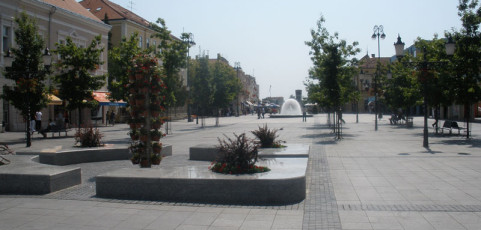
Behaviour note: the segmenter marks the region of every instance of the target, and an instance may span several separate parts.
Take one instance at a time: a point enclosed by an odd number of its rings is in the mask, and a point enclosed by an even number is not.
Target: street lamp
[[[424,93],[423,98],[424,116],[423,139],[423,147],[429,148],[428,135],[428,130],[427,121],[428,113],[427,94],[428,96],[427,87],[427,80],[426,78],[428,70],[433,70],[440,66],[445,65],[447,62],[427,62],[427,51],[426,47],[423,47],[423,62],[400,62],[404,65],[414,67],[422,72],[424,77],[420,79],[420,80],[423,85]],[[404,55],[404,45],[406,44],[401,41],[401,38],[398,34],[397,42],[393,44],[395,47],[396,55],[400,60]],[[455,44],[450,36],[445,44],[445,48],[447,56],[453,56],[455,49]]]
[[[241,68],[240,66],[240,62],[235,62],[234,70],[235,68],[236,70],[237,77],[240,81],[239,76],[239,72]],[[236,101],[237,107],[237,112],[236,117],[240,116],[239,115],[239,93],[237,93],[237,103]]]
[[[187,108],[188,118],[188,122],[192,122],[193,121],[191,115],[191,107],[190,103],[191,97],[191,91],[190,87],[191,83],[189,79],[188,71],[189,65],[189,57],[190,47],[191,45],[195,45],[193,38],[194,35],[191,33],[186,34],[188,35],[184,41],[186,44],[187,42],[187,48],[188,50],[186,58],[186,76],[188,92]]]
[[[373,34],[371,38],[376,39],[377,37],[378,45],[378,61],[377,65],[376,74],[374,78],[374,95],[375,115],[375,131],[379,130],[378,129],[378,123],[377,119],[378,115],[378,110],[377,93],[378,95],[377,88],[377,79],[379,74],[380,56],[380,38],[384,40],[386,36],[383,30],[383,26],[381,25],[375,25],[373,29]]]
[[[26,131],[26,147],[30,147],[31,145],[31,141],[30,124],[31,114],[29,101],[27,101],[27,106],[28,106],[27,113],[26,126],[27,124]],[[50,53],[48,48],[47,47],[44,51],[42,58],[44,65],[48,74],[49,70],[50,72],[51,61],[52,63],[52,57]],[[15,58],[10,50],[7,50],[6,54],[4,57],[4,66],[8,68],[12,66],[14,59]],[[36,74],[34,73],[28,73],[23,77],[26,79],[31,79],[31,74]],[[31,97],[29,95],[31,89],[26,90],[26,96],[27,100]]]

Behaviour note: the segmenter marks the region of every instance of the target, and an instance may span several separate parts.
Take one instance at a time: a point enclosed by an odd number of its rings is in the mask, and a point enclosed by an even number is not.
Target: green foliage
[[[338,108],[345,103],[351,98],[355,97],[355,89],[352,85],[352,78],[357,71],[355,67],[357,60],[351,57],[356,55],[360,50],[355,47],[359,44],[355,41],[349,46],[345,40],[340,40],[338,34],[330,35],[324,25],[325,19],[321,16],[317,23],[317,30],[311,30],[312,40],[304,43],[311,48],[310,55],[312,55],[313,66],[309,71],[309,78],[305,84],[307,88],[309,100],[318,103],[323,107],[330,109]]]
[[[6,85],[3,86],[3,95],[0,96],[8,101],[19,110],[24,118],[31,116],[33,112],[38,111],[47,106],[48,99],[44,83],[47,72],[42,62],[42,57],[44,46],[44,42],[42,38],[37,32],[36,20],[29,18],[24,11],[15,20],[18,26],[15,32],[15,36],[16,48],[12,48],[11,51],[15,58],[11,67],[5,69],[5,77],[14,81],[16,83],[12,86]]]
[[[189,77],[191,80],[192,100],[198,107],[203,109],[203,115],[207,111],[213,109],[223,109],[228,107],[233,100],[234,100],[241,89],[241,85],[240,81],[237,77],[235,70],[227,63],[221,60],[223,58],[219,56],[217,61],[210,61],[206,55],[190,62],[189,71]]]
[[[165,91],[166,102],[167,106],[180,106],[185,104],[185,95],[187,91],[183,85],[182,80],[179,76],[180,69],[185,66],[187,53],[188,49],[191,44],[182,41],[173,37],[167,27],[165,22],[162,18],[158,18],[157,24],[151,24],[151,27],[157,32],[152,36],[160,39],[160,42],[157,48],[161,50],[157,55],[162,61],[162,65],[166,78],[163,80],[167,87],[167,91]],[[187,33],[183,33],[180,39],[187,39],[190,35]]]
[[[392,78],[386,81],[386,87],[384,95],[385,99],[386,105],[388,105],[392,111],[396,111],[399,108],[406,109],[413,106],[422,104],[422,99],[420,85],[417,79],[416,72],[412,69],[403,65],[402,63],[398,62],[392,66]],[[405,60],[406,60],[412,57],[406,57]]]
[[[236,76],[236,73],[234,69],[226,63],[219,60],[222,57],[218,57],[218,59],[215,63],[211,65],[212,80],[213,94],[213,106],[217,108],[227,108],[229,105],[236,97],[241,88],[240,81]]]
[[[119,46],[113,48],[109,50],[108,67],[108,81],[109,83],[108,88],[111,93],[110,97],[115,100],[122,100],[127,101],[129,93],[127,87],[125,87],[128,82],[128,78],[129,72],[133,65],[132,61],[134,57],[142,53],[141,49],[138,45],[139,40],[138,37],[138,33],[135,32],[129,39],[123,38]]]
[[[88,47],[85,48],[77,46],[70,37],[67,37],[66,44],[57,44],[58,48],[55,52],[60,55],[60,59],[57,64],[60,71],[58,75],[54,78],[59,85],[59,97],[69,102],[66,107],[69,110],[79,109],[87,107],[92,108],[98,104],[93,98],[92,92],[99,89],[104,85],[105,76],[103,75],[95,76],[90,73],[99,68],[103,63],[100,59],[100,56],[103,50],[101,47],[101,36],[96,36]]]
[[[220,156],[217,160],[212,163],[210,169],[215,172],[227,174],[242,174],[249,173],[266,172],[271,170],[266,167],[261,167],[254,165],[257,161],[258,153],[256,144],[251,140],[246,137],[245,133],[239,135],[234,134],[235,138],[236,139],[232,139],[226,136],[227,140],[223,140],[219,139],[219,144],[218,148]]]
[[[260,129],[256,130],[250,132],[255,135],[259,141],[257,142],[260,146],[262,148],[278,148],[282,147],[282,141],[280,140],[276,140],[278,137],[277,133],[278,129],[272,129],[272,130],[267,127],[267,123],[262,127],[257,127]]]
[[[93,128],[92,124],[84,127],[77,129],[76,133],[75,133],[74,137],[76,144],[80,144],[80,147],[98,147],[103,145],[102,141],[101,140],[103,136],[102,132],[101,134],[98,128]]]
[[[453,60],[453,67],[455,75],[455,81],[453,81],[455,91],[454,96],[456,102],[464,105],[468,110],[470,105],[481,100],[481,78],[480,74],[481,50],[481,34],[479,30],[481,23],[481,8],[477,0],[459,0],[458,14],[461,18],[463,27],[459,31],[455,31],[447,36],[452,35],[456,43],[456,51]]]
[[[194,61],[190,62],[189,73],[192,80],[191,88],[192,92],[192,97],[193,103],[197,105],[197,107],[202,109],[202,110],[207,110],[211,105],[213,101],[213,94],[212,77],[209,71],[209,64],[208,57],[204,56],[199,58]],[[203,111],[202,114],[205,114],[205,111]]]

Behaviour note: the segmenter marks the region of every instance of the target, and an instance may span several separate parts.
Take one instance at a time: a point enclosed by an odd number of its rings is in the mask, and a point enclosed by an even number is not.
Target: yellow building
[[[107,74],[107,50],[108,32],[111,27],[100,20],[84,8],[74,0],[2,0],[0,3],[0,25],[1,29],[0,34],[0,53],[5,54],[9,48],[15,47],[14,31],[16,26],[14,19],[20,12],[25,12],[31,17],[37,19],[38,32],[43,38],[47,47],[51,50],[56,50],[55,44],[65,42],[66,38],[70,37],[78,46],[85,47],[89,44],[95,36],[101,35],[102,42],[105,46],[104,52],[100,55],[104,63],[94,74],[98,75]],[[6,101],[2,100],[0,104],[0,122],[4,122],[7,130],[14,131],[20,131],[25,130],[25,123],[17,110]],[[40,112],[43,112],[42,124],[47,125],[48,118],[54,120],[59,113],[57,104],[53,103]],[[13,81],[6,79],[0,70],[0,86],[7,84],[13,84]],[[4,69],[4,58],[1,54],[0,65],[0,69]],[[49,77],[46,82],[47,86],[53,84],[53,80]],[[57,56],[53,55],[53,62],[57,61]],[[0,95],[2,92],[2,87],[0,87]]]

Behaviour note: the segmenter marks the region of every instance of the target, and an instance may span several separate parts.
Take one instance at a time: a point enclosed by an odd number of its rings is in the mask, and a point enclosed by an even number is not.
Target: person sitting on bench
[[[56,125],[57,124],[53,121],[51,120],[53,119],[49,119],[49,123],[46,129],[42,129],[40,132],[43,136],[45,139],[47,136],[47,134],[46,133],[52,130]]]

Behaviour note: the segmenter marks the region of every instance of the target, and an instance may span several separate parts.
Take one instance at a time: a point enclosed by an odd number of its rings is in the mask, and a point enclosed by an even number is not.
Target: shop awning
[[[49,102],[48,105],[62,105],[62,100],[56,96],[52,94],[48,94],[48,98]]]
[[[101,106],[118,106],[122,107],[127,105],[127,103],[122,101],[110,101],[108,98],[108,92],[93,92],[93,96],[96,101],[98,101]]]

